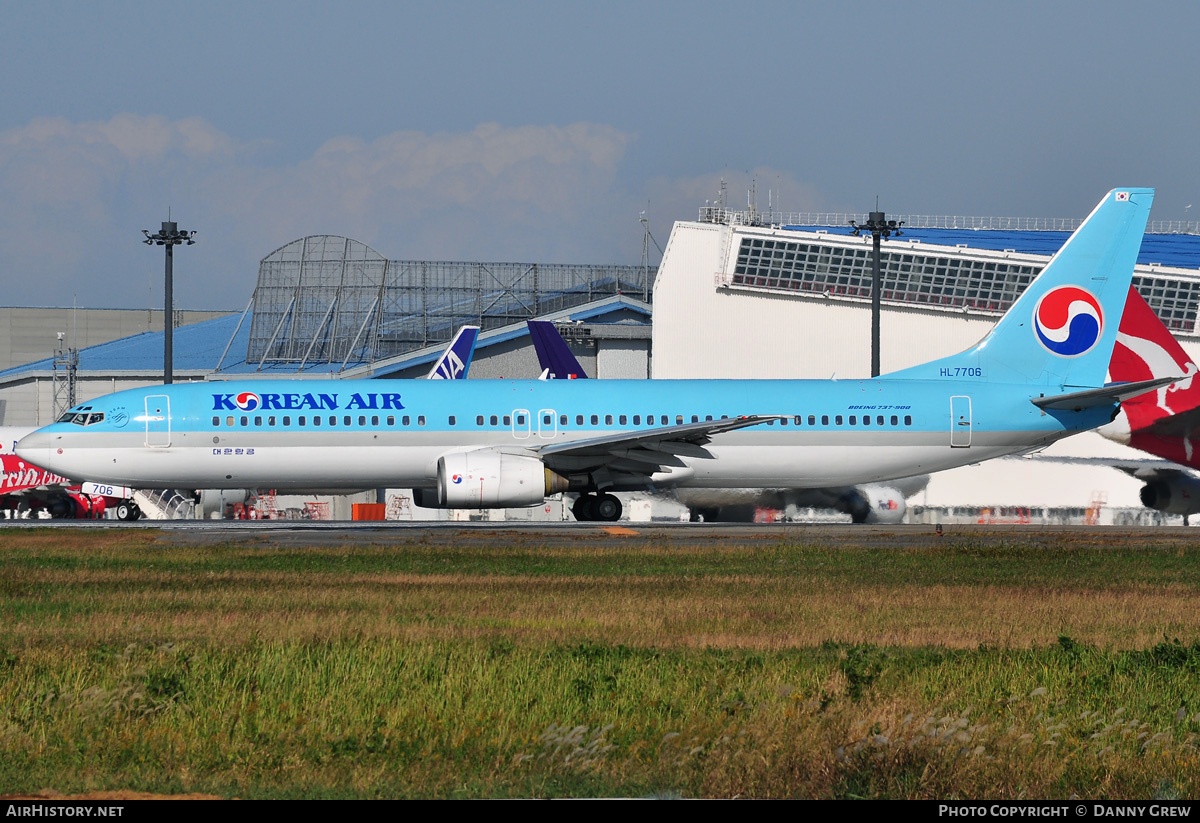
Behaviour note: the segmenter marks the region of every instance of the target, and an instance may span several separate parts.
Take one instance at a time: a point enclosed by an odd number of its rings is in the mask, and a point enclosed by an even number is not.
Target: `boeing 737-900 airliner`
[[[611,491],[678,486],[765,488],[808,488],[858,484],[927,473],[1028,450],[1111,421],[1121,401],[1173,378],[1105,386],[1105,376],[1154,191],[1130,188],[1111,191],[985,338],[963,353],[876,379],[832,380],[268,381],[179,384],[120,392],[88,402],[88,415],[73,413],[19,441],[18,454],[61,475],[140,487],[185,488],[345,488],[408,487],[420,490],[421,505],[478,508],[540,505],[548,495],[569,490],[585,494],[576,516],[589,520],[616,520],[621,506]]]

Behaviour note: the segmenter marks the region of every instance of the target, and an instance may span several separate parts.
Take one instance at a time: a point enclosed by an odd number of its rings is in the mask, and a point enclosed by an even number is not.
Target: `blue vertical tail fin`
[[[888,375],[893,378],[936,378],[943,377],[1055,387],[1103,387],[1155,190],[1146,188],[1121,188],[1110,191],[981,342],[965,352]]]
[[[527,323],[540,366],[550,379],[586,379],[587,375],[557,330],[552,322],[531,320]]]
[[[427,376],[428,379],[466,379],[468,374],[479,332],[479,327],[473,326],[463,326],[435,364]]]

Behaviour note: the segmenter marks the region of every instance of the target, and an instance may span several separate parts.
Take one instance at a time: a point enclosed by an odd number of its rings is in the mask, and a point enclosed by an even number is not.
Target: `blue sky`
[[[587,263],[638,262],[642,238],[639,213],[647,208],[655,238],[665,245],[673,220],[692,219],[725,177],[733,204],[742,204],[752,177],[787,210],[869,211],[876,200],[891,213],[1084,217],[1104,192],[1120,184],[1157,186],[1156,220],[1200,217],[1200,170],[1193,159],[1200,115],[1195,93],[1200,5],[1179,3],[822,3],[604,2],[275,3],[0,2],[0,274],[4,305],[161,306],[162,251],[139,245],[140,229],[157,229],[169,209],[182,227],[198,230],[198,243],[177,253],[176,301],[181,308],[241,308],[250,297],[261,256],[306,233],[346,234],[392,258]]]

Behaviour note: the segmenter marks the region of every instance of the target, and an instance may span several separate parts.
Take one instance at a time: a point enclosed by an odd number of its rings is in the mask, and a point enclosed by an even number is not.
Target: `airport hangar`
[[[676,222],[659,267],[395,261],[349,238],[318,234],[291,242],[262,259],[255,291],[244,311],[180,326],[175,330],[176,381],[283,378],[421,378],[461,324],[482,326],[471,378],[530,378],[539,373],[523,321],[536,317],[557,321],[589,375],[605,378],[863,378],[869,374],[871,238],[848,235],[848,215],[781,214],[707,206],[696,221]],[[883,242],[882,372],[886,373],[964,349],[980,339],[1068,236],[1079,221],[903,216],[903,237]],[[1173,522],[1140,506],[1141,483],[1116,470],[1020,459],[994,461],[938,474],[910,504],[910,517],[933,522],[1005,518],[1020,521]],[[162,333],[149,331],[70,351],[69,310],[55,310],[61,327],[32,324],[22,313],[51,310],[9,309],[10,350],[43,352],[64,348],[54,356],[0,371],[0,425],[43,425],[70,405],[112,391],[160,382]],[[1144,243],[1133,282],[1194,359],[1200,359],[1197,311],[1200,300],[1200,236],[1195,223],[1155,223]],[[1145,457],[1091,434],[1066,439],[1046,452],[1058,456]],[[637,516],[677,516],[677,508],[654,506],[633,506]],[[531,517],[526,510],[509,510],[507,517]]]

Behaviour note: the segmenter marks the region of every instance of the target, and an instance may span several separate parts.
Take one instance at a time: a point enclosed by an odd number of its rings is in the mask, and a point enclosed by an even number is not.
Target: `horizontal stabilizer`
[[[1031,402],[1040,408],[1047,409],[1077,411],[1086,408],[1112,404],[1126,400],[1152,390],[1182,380],[1182,375],[1134,382],[1112,384],[1099,388],[1047,397],[1034,398]]]

